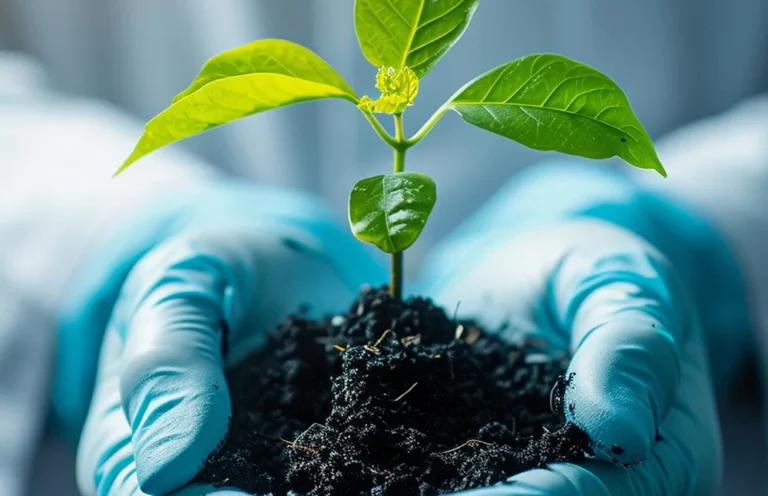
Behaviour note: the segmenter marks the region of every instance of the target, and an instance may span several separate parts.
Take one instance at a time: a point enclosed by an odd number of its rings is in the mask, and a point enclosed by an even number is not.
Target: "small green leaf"
[[[409,66],[420,79],[426,75],[445,53],[455,44],[465,31],[480,0],[355,0],[355,28],[362,51],[371,64],[377,67],[393,67],[398,70]]]
[[[396,96],[401,101],[405,103],[412,104],[417,96],[419,87],[419,80],[413,71],[408,66],[398,70],[392,67],[382,68],[377,71],[375,87],[384,95]]]
[[[631,108],[629,101],[616,83],[595,69],[559,55],[541,54],[527,56],[494,69],[467,84],[448,102],[447,107],[456,111],[469,123],[538,150],[552,150],[593,159],[602,159],[618,156],[636,167],[653,169],[666,176],[651,139]]]
[[[411,106],[414,102],[419,90],[419,81],[414,72],[408,67],[398,70],[390,68],[380,68],[376,77],[376,87],[382,93],[378,100],[373,100],[367,96],[362,97],[358,106],[362,111],[391,114],[398,114],[403,112],[407,106]]]
[[[436,201],[436,185],[426,174],[411,172],[402,172],[388,175],[380,175],[361,180],[354,187],[350,195],[349,210],[349,220],[354,235],[359,239],[373,244],[386,253],[397,253],[403,251],[413,244],[422,232]]]
[[[341,98],[357,104],[359,99],[346,82],[322,59],[307,48],[283,40],[261,40],[217,56],[210,60],[189,88],[176,97],[170,106],[147,123],[143,134],[132,153],[121,166],[116,175],[144,156],[162,147],[244,117],[260,112],[306,101],[324,98]]]

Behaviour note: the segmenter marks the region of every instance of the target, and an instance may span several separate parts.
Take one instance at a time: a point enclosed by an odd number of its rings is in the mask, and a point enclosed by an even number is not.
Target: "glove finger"
[[[254,255],[241,244],[212,241],[204,236],[179,237],[153,250],[137,264],[125,284],[116,311],[120,325],[113,330],[125,340],[119,373],[119,388],[124,413],[130,427],[138,477],[142,490],[154,494],[162,494],[175,490],[190,481],[226,434],[230,415],[230,400],[224,372],[223,350],[228,344],[225,333],[240,327],[236,312],[253,300],[255,265]]]
[[[566,464],[554,464],[519,474],[496,486],[458,493],[462,496],[607,496],[613,495],[632,496],[685,494],[694,496],[711,494],[720,483],[722,471],[722,449],[711,379],[706,366],[706,356],[701,341],[689,340],[682,349],[682,371],[680,391],[663,422],[650,454],[643,462],[628,467],[599,460],[592,460],[582,465]]]
[[[122,409],[119,391],[119,358],[122,347],[118,333],[110,332],[106,336],[92,405],[84,427],[77,458],[77,478],[80,491],[86,496],[126,495],[139,496],[147,495],[139,487],[134,454],[131,442],[132,433]],[[201,496],[205,495],[230,496],[239,496],[247,494],[232,488],[215,488],[205,485],[192,485],[175,492],[173,496]]]
[[[565,411],[567,418],[586,430],[593,440],[595,452],[600,458],[627,463],[641,462],[648,455],[658,427],[672,405],[680,382],[680,347],[693,335],[692,321],[684,316],[692,313],[665,261],[655,250],[630,233],[595,224],[588,229],[579,229],[581,240],[559,263],[553,275],[549,301],[559,327],[570,333],[574,355],[568,370],[569,383],[565,393]]]
[[[188,483],[225,436],[231,412],[229,393],[224,373],[224,350],[227,350],[227,362],[237,360],[264,342],[267,332],[288,314],[296,311],[301,303],[312,302],[313,314],[337,311],[349,304],[355,290],[314,244],[310,236],[276,226],[241,225],[215,229],[210,226],[171,240],[146,256],[129,276],[119,303],[125,339],[120,385],[124,409],[133,433],[132,441],[136,455],[139,484],[144,491],[155,493],[170,492]],[[360,278],[367,271],[362,266]]]
[[[450,284],[427,282],[427,290],[449,309],[461,302],[461,316],[476,317],[490,330],[509,323],[502,336],[516,343],[522,338],[540,337],[548,343],[553,353],[571,349],[574,355],[569,371],[574,373],[566,391],[565,412],[568,418],[586,430],[595,442],[595,452],[604,459],[632,463],[646,458],[660,421],[668,410],[679,383],[678,347],[684,341],[689,324],[677,316],[690,313],[687,304],[674,295],[682,294],[664,259],[650,245],[628,232],[601,221],[572,219],[562,223],[522,232],[505,242],[492,244],[463,270],[455,269]],[[457,260],[456,265],[467,265],[467,261]]]
[[[131,445],[131,431],[122,409],[119,391],[119,357],[122,347],[121,337],[116,333],[107,333],[102,348],[92,402],[82,432],[77,452],[76,473],[79,490],[84,496],[131,495],[137,496],[144,495],[139,489],[133,452]]]

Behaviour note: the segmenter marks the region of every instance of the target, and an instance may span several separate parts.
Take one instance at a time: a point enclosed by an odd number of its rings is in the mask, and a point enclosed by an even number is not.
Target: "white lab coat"
[[[87,262],[90,250],[119,220],[160,189],[190,181],[200,181],[216,172],[192,157],[175,151],[159,154],[145,165],[115,181],[110,176],[125,153],[130,150],[141,131],[141,125],[109,105],[80,99],[64,98],[49,91],[39,68],[25,58],[0,53],[0,201],[0,496],[25,495],[25,487],[31,478],[38,484],[50,484],[47,490],[38,493],[64,496],[75,490],[48,476],[29,472],[43,434],[58,313],[73,279]],[[45,472],[60,470],[63,458],[51,462]]]

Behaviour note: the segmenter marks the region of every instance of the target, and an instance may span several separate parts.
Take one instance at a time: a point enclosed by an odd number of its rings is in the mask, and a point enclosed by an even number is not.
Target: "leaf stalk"
[[[413,136],[405,141],[406,148],[410,148],[420,142],[432,129],[446,113],[450,110],[450,106],[446,103],[439,108],[433,114]]]

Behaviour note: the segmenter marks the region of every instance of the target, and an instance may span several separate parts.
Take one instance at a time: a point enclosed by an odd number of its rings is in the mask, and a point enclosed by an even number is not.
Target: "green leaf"
[[[349,220],[354,235],[359,239],[373,244],[383,251],[389,253],[397,253],[403,251],[413,244],[422,232],[436,201],[436,185],[426,174],[411,172],[401,172],[388,175],[380,175],[361,180],[354,187],[350,195],[349,210]]]
[[[403,112],[407,106],[413,105],[419,89],[419,80],[413,71],[408,67],[398,70],[391,67],[379,69],[376,79],[376,87],[382,93],[378,100],[373,100],[367,96],[362,97],[357,107],[366,112],[393,114],[398,114]]]
[[[301,102],[325,98],[341,98],[357,104],[358,97],[345,81],[321,58],[306,48],[290,42],[279,40],[262,40],[219,55],[210,60],[189,88],[176,97],[170,106],[146,124],[144,132],[134,150],[115,174],[120,173],[140,158],[162,147],[219,126],[253,114]]]
[[[356,93],[340,75],[324,60],[308,48],[290,41],[275,39],[264,39],[221,53],[208,60],[201,71],[188,88],[176,96],[173,103],[193,93],[212,81],[247,74],[263,73],[280,74],[336,87],[356,99]]]
[[[458,40],[466,29],[480,0],[355,0],[355,28],[362,51],[370,63],[377,67],[392,67],[398,70],[409,66],[420,79],[428,73],[439,60]]]
[[[599,71],[560,55],[542,54],[527,56],[494,69],[467,84],[447,103],[447,107],[459,113],[466,122],[539,150],[552,150],[593,159],[603,159],[617,155],[631,164],[641,168],[653,169],[666,176],[651,139],[631,108],[629,101],[618,85]]]

